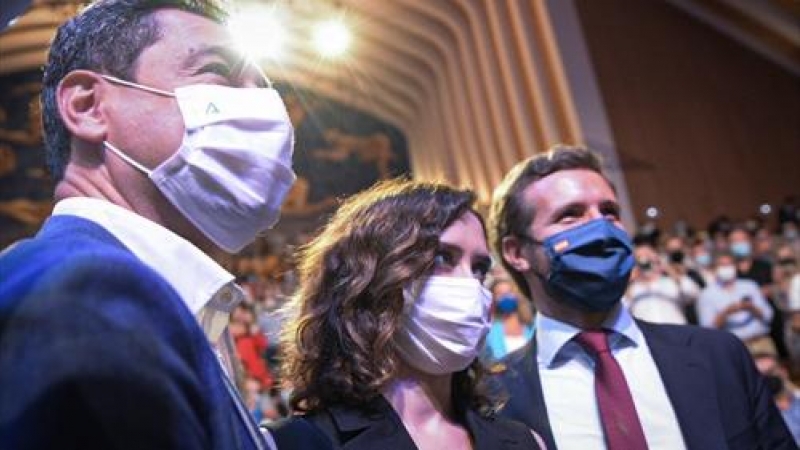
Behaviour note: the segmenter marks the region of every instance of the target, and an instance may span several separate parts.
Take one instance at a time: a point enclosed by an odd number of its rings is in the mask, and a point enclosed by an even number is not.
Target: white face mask
[[[426,280],[419,293],[415,295],[412,288],[404,290],[405,303],[405,313],[404,322],[395,340],[401,356],[406,363],[426,373],[433,374],[443,374],[452,373],[465,369],[479,356],[485,338],[490,328],[489,314],[492,300],[490,292],[476,279],[459,277],[431,276]]]
[[[174,94],[112,77],[102,76],[110,81],[157,94],[176,97],[186,126],[183,142],[176,153],[153,170],[146,168],[109,142],[104,145],[130,164],[148,175],[161,192],[177,209],[215,244],[230,253],[236,253],[277,222],[282,204],[296,177],[292,169],[294,135],[287,111],[277,91],[271,88],[235,88],[213,85],[193,85],[176,88]]]
[[[717,267],[716,271],[716,275],[718,279],[722,282],[729,282],[734,280],[737,276],[737,272],[735,266],[731,265],[725,265]]]

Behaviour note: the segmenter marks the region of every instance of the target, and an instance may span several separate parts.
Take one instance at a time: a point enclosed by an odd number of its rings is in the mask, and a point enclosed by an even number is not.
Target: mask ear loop
[[[112,83],[121,85],[141,90],[158,95],[166,96],[171,97],[175,97],[174,93],[151,87],[125,80],[109,75],[104,74],[100,74],[101,77],[108,81]]]
[[[148,169],[141,164],[137,162],[117,148],[110,143],[106,141],[103,145],[110,150],[122,159],[132,166],[149,176],[152,174],[152,171]]]

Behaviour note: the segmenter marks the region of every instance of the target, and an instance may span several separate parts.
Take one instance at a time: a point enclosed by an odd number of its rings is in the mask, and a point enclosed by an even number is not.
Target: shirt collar
[[[577,334],[582,330],[574,326],[538,312],[535,319],[535,336],[537,348],[537,357],[538,361],[548,367],[555,363],[557,358]],[[638,347],[643,344],[643,336],[628,310],[620,302],[604,322],[601,328],[613,330],[618,339],[609,339],[612,347],[624,346],[631,346]]]
[[[166,228],[126,209],[104,200],[85,197],[72,197],[60,201],[54,206],[53,215],[71,215],[89,220],[101,226],[113,235],[141,260],[166,279],[178,293],[192,313],[196,315],[207,305],[216,310],[228,312],[240,301],[244,298],[244,292],[233,282],[234,277],[211,258],[189,242]]]

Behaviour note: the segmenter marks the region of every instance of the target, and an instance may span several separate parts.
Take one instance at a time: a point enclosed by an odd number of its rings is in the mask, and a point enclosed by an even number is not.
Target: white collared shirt
[[[556,446],[561,449],[601,449],[606,447],[594,390],[594,361],[581,346],[572,340],[580,329],[538,313],[535,320],[537,359],[543,394]],[[609,345],[625,376],[650,450],[662,449],[671,450],[686,448],[676,416],[646,341],[627,309],[620,305],[603,326],[616,332],[609,335]]]
[[[147,265],[166,279],[181,297],[190,311],[196,316],[211,344],[218,344],[228,323],[230,310],[244,298],[244,293],[234,282],[234,277],[211,258],[189,242],[166,228],[128,210],[104,200],[85,197],[72,197],[60,201],[54,206],[53,215],[68,215],[80,217],[98,224],[110,233]]]

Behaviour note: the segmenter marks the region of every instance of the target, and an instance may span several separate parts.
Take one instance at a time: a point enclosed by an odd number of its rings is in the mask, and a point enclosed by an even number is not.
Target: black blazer
[[[762,377],[758,374],[751,356],[738,338],[726,332],[691,326],[653,324],[636,320],[648,344],[675,412],[687,449],[716,450],[798,449],[782,418]],[[506,366],[497,375],[510,398],[500,415],[521,421],[539,432],[550,450],[556,448],[542,393],[536,358],[536,340],[532,339],[527,346],[508,356],[502,363]]]
[[[334,406],[317,413],[304,416],[299,416],[269,425],[277,445],[278,449],[314,450],[333,449],[360,450],[386,449],[397,450],[417,450],[416,446],[404,427],[400,418],[388,402],[383,397],[379,397],[369,405],[371,413],[365,408],[356,408],[344,406]],[[539,447],[529,428],[518,422],[500,418],[485,418],[473,411],[467,411],[466,427],[471,435],[477,450],[535,450]]]

